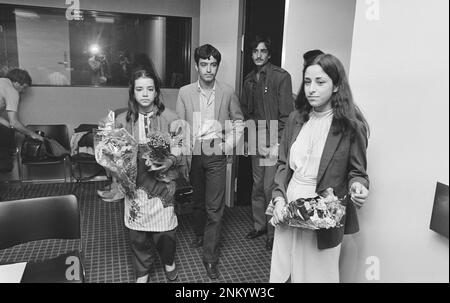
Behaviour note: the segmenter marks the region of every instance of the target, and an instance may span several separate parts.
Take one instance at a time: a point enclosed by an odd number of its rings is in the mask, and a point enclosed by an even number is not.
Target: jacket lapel
[[[340,142],[342,137],[342,133],[338,131],[338,126],[337,122],[334,118],[325,144],[320,163],[319,170],[317,178],[317,188],[319,188],[320,183],[329,164]]]
[[[201,111],[200,106],[200,94],[198,90],[197,83],[198,82],[194,83],[192,93],[190,94],[192,106],[193,106],[193,112],[199,112]]]
[[[300,115],[299,114],[296,118],[296,123],[295,123],[291,138],[290,137],[289,147],[291,147],[297,138],[301,129],[303,126],[305,122],[302,116]]]
[[[222,103],[224,95],[220,85],[218,81],[216,79],[216,87],[214,103],[215,116],[216,120],[220,121],[220,116],[219,116]]]

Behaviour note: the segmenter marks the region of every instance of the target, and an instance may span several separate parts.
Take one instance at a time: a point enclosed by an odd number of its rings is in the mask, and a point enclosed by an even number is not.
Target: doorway
[[[254,66],[251,56],[251,49],[250,44],[257,34],[262,34],[271,37],[272,43],[272,53],[270,62],[281,67],[285,9],[285,0],[245,0],[244,9],[244,23],[243,30],[244,44],[241,61],[241,86],[246,75],[251,72]],[[251,205],[251,191],[253,183],[252,172],[250,157],[239,156],[237,163],[238,169],[235,205],[240,206]]]

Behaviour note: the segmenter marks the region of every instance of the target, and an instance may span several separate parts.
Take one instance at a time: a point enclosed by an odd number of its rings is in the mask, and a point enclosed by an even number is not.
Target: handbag
[[[70,153],[67,149],[62,146],[59,142],[54,139],[47,137],[48,138],[44,138],[44,144],[46,153],[49,158],[54,159],[61,159],[69,155]]]
[[[47,155],[46,147],[44,143],[44,142],[34,139],[28,136],[26,136],[22,144],[21,151],[21,155],[22,159],[25,159],[31,161],[41,161],[45,159],[46,159]],[[36,131],[36,133],[44,137],[44,133],[41,131]]]
[[[55,160],[64,158],[71,153],[66,149],[57,141],[49,137],[46,137],[44,132],[38,130],[36,133],[43,137],[45,141],[36,140],[28,136],[23,140],[21,151],[21,157],[29,161],[42,161],[48,159]]]

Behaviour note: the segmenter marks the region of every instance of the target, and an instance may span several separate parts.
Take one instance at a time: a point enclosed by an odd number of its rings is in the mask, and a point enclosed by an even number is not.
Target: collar
[[[197,81],[197,90],[200,92],[205,92],[205,91],[200,85],[200,83],[198,79]],[[217,81],[215,81],[214,84],[212,91],[215,93],[216,91],[216,87]]]
[[[261,74],[267,74],[269,69],[270,69],[271,64],[270,61],[268,62],[261,68],[260,73]],[[257,67],[256,69],[256,65],[254,69],[255,77],[258,72]]]
[[[153,106],[150,112],[139,112],[139,115],[150,118],[154,117],[156,112],[157,112],[157,108],[154,106]]]
[[[271,65],[272,65],[269,60],[261,69],[260,73],[260,77],[261,75],[265,77],[265,79],[270,78],[270,76],[269,74],[271,69]],[[257,83],[257,81],[256,79],[258,71],[257,72],[256,66],[249,75],[250,75],[250,80],[255,83]]]

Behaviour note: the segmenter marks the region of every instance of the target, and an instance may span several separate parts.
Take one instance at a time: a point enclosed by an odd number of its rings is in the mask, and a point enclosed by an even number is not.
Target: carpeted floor
[[[82,184],[73,191],[79,200],[82,219],[82,240],[85,257],[86,281],[93,283],[125,283],[136,281],[131,259],[128,234],[123,222],[123,202],[106,203],[96,197],[96,190],[104,187],[104,182],[91,182]],[[252,240],[247,240],[243,237],[252,228],[251,207],[235,207],[226,209],[224,218],[222,246],[219,267],[221,277],[213,282],[227,283],[268,283],[271,253],[264,248],[265,236]],[[177,232],[177,246],[176,263],[179,269],[179,279],[175,282],[184,283],[208,283],[212,282],[207,276],[201,260],[201,248],[195,249],[188,246],[194,234],[191,227],[192,217],[189,211],[189,205],[180,208],[179,225]],[[60,254],[77,248],[77,241],[55,240],[45,240],[23,244],[4,250],[0,250],[0,264],[55,257]],[[73,189],[70,184],[26,184],[25,191],[25,198],[71,194]],[[22,195],[18,184],[1,186],[0,195],[2,201],[20,199]],[[150,282],[159,283],[167,283],[160,260],[157,256],[150,277]]]

